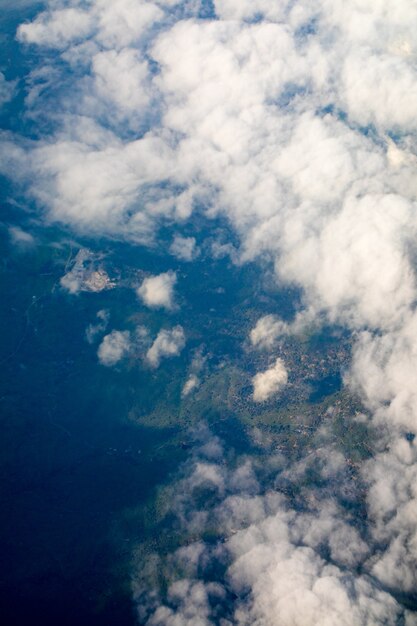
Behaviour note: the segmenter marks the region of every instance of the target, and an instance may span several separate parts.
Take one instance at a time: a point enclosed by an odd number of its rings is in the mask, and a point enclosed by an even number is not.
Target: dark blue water
[[[330,395],[334,394],[342,388],[342,378],[340,372],[337,372],[333,374],[316,380],[311,383],[312,391],[309,397],[309,402],[316,403],[321,402],[325,398]]]

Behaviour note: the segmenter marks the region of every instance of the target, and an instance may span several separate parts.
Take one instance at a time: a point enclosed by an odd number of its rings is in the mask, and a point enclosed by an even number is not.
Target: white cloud
[[[62,59],[78,69],[65,78],[72,83],[65,96],[51,109],[60,111],[57,128],[47,138],[29,143],[5,136],[0,155],[0,168],[23,183],[49,219],[70,225],[83,233],[111,235],[149,244],[159,223],[187,220],[196,207],[207,207],[208,216],[226,216],[240,240],[240,249],[228,242],[213,245],[213,252],[230,254],[235,263],[265,255],[274,260],[278,278],[300,287],[307,310],[354,331],[354,360],[349,380],[367,404],[375,423],[383,425],[392,453],[377,454],[369,468],[369,508],[375,537],[388,547],[369,565],[383,583],[405,591],[413,585],[417,558],[410,520],[415,513],[415,459],[412,445],[397,444],[403,430],[414,431],[417,418],[416,383],[415,259],[417,182],[415,145],[417,93],[416,42],[417,7],[406,0],[317,1],[215,0],[216,20],[194,20],[195,3],[181,4],[181,10],[173,11],[171,2],[141,2],[134,0],[94,0],[82,6],[75,0],[64,7],[59,2],[17,31],[20,42],[66,50]],[[239,561],[234,574],[239,581],[245,573],[253,598],[252,611],[239,620],[273,624],[278,613],[282,624],[339,623],[369,624],[395,621],[396,606],[360,576],[349,583],[358,601],[352,609],[341,575],[308,550],[261,540],[252,547],[260,568],[250,568],[250,556]],[[266,399],[286,381],[285,368],[276,366],[256,376],[254,399]],[[173,307],[173,273],[159,291],[143,284],[140,295],[148,306]],[[147,353],[151,365],[179,350],[180,342],[163,330]],[[273,347],[278,320],[265,321],[253,330],[253,345]],[[41,91],[26,102],[33,113],[47,110]],[[70,274],[62,283],[73,293],[80,289],[80,275]],[[43,71],[59,83],[58,68]]]
[[[253,391],[253,398],[255,402],[263,402],[269,399],[279,391],[283,387],[286,385],[288,378],[288,374],[282,359],[278,358],[273,366],[265,371],[257,374],[253,377],[252,382],[254,390]]]
[[[41,12],[33,22],[20,25],[17,32],[17,36],[20,41],[30,44],[34,44],[56,48],[63,48],[71,42],[75,40],[82,40],[90,35],[93,27],[93,22],[91,14],[87,11],[71,7],[52,11]]]
[[[168,591],[168,600],[175,606],[174,610],[165,606],[160,606],[148,622],[148,626],[209,626],[213,623],[210,618],[210,599],[218,599],[224,597],[225,593],[222,587],[214,583],[205,584],[200,581],[181,580],[172,584]]]
[[[12,226],[14,227],[9,227],[9,235],[13,243],[18,246],[33,246],[35,242],[34,236],[17,226]]]
[[[281,260],[278,270],[281,275],[301,281],[311,298],[327,311],[332,320],[342,320],[355,327],[366,325],[383,328],[396,324],[410,305],[415,291],[415,280],[405,242],[415,227],[411,213],[411,203],[397,195],[372,195],[363,195],[360,199],[348,198],[337,214],[328,217],[320,232],[311,236],[304,232],[304,238],[292,242],[292,246]]]
[[[196,246],[196,241],[194,237],[183,237],[176,234],[170,247],[170,253],[177,257],[178,259],[186,261],[191,261],[197,256],[199,252]]]
[[[73,2],[74,7],[52,9],[41,13],[33,22],[23,24],[19,27],[17,35],[19,40],[29,44],[33,44],[60,49],[94,35],[101,46],[119,49],[137,43],[145,30],[164,15],[155,2],[138,2],[134,0],[93,0],[84,9],[78,8],[78,1]]]
[[[130,352],[131,348],[131,340],[129,331],[121,331],[113,330],[110,334],[106,335],[99,346],[97,354],[101,364],[107,366],[112,366],[116,364]]]
[[[250,339],[253,346],[262,349],[269,349],[273,348],[278,338],[287,335],[289,332],[289,328],[288,324],[284,322],[274,315],[266,315],[258,320],[255,326],[250,333]]]
[[[233,546],[239,556],[230,571],[232,582],[236,590],[242,592],[248,587],[252,590],[253,602],[249,609],[245,604],[236,613],[236,622],[242,625],[272,623],[278,623],[283,626],[332,626],[336,624],[343,626],[376,625],[388,620],[394,623],[399,614],[398,605],[388,594],[373,587],[369,581],[361,577],[346,579],[343,570],[326,563],[310,548],[293,546],[288,540],[286,527],[277,520],[265,520],[265,529],[261,528],[259,539],[250,527],[245,533],[235,536]],[[275,533],[276,540],[272,542],[267,537],[263,538],[264,533]],[[241,547],[237,547],[237,542],[241,542]],[[250,537],[251,532],[256,536]]]
[[[199,387],[200,382],[198,378],[195,374],[191,374],[185,383],[182,390],[182,396],[185,397],[187,396],[194,390]]]
[[[185,337],[184,332],[181,326],[177,326],[170,330],[161,330],[148,350],[146,354],[146,358],[151,367],[155,368],[159,367],[160,363],[163,358],[168,358],[176,356],[181,352],[185,345]]]
[[[144,1],[138,2],[135,0],[96,0],[93,4],[93,13],[97,16],[98,26],[98,33],[97,38],[100,44],[106,47],[119,49],[137,44],[146,32],[150,28],[161,19],[164,15],[158,4],[162,3]]]
[[[366,626],[400,622],[407,613],[372,577],[357,573],[356,568],[366,561],[369,551],[348,513],[341,510],[333,499],[327,499],[321,488],[316,490],[317,502],[310,498],[308,508],[295,510],[284,495],[270,490],[258,495],[259,487],[250,461],[229,465],[221,454],[215,464],[204,459],[204,445],[194,450],[192,462],[187,463],[185,475],[170,493],[167,515],[174,515],[181,528],[193,536],[204,535],[207,529],[217,528],[222,539],[214,547],[212,541],[192,543],[190,554],[179,550],[163,559],[170,561],[180,593],[178,599],[185,597],[189,600],[188,610],[184,611],[182,602],[173,600],[170,584],[166,596],[152,612],[149,624],[177,623],[173,619],[177,615],[179,624],[186,623],[187,614],[192,619],[202,618],[204,624],[216,624],[223,607],[230,611],[230,597],[224,594],[225,589],[237,595],[230,623],[242,625],[267,624],[285,626],[308,626],[321,625]],[[203,564],[209,568],[219,562],[228,566],[224,582],[217,591],[213,602],[207,602],[210,592],[198,575]],[[335,472],[336,490],[343,482],[341,475],[336,475],[347,462],[341,455],[327,459],[328,450],[318,450],[330,467],[323,468],[324,472]],[[208,485],[217,498],[214,502],[194,503],[195,487]],[[198,583],[199,594],[192,601],[188,592]],[[294,467],[301,483],[305,480],[305,469]],[[177,579],[178,572],[185,569],[189,578]],[[210,434],[205,432],[206,443],[210,444]],[[184,562],[188,555],[190,566],[185,568]],[[292,476],[292,465],[287,472]]]
[[[144,303],[147,306],[151,308],[161,308],[172,309],[174,306],[174,286],[177,281],[176,273],[169,271],[158,275],[145,278],[141,285],[137,290],[137,293]]]
[[[135,49],[124,49],[120,51],[110,50],[97,53],[92,60],[92,69],[97,93],[102,101],[111,106],[114,115],[114,108],[118,109],[122,115],[136,111],[138,115],[149,102],[149,95],[147,83],[148,75],[148,64],[142,60],[140,55]]]
[[[71,294],[76,294],[80,291],[83,278],[84,269],[82,265],[78,267],[75,263],[74,268],[61,277],[60,282],[61,286],[65,289]]]

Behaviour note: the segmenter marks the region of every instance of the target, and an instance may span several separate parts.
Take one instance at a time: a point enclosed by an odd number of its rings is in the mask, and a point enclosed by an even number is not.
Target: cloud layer
[[[214,0],[212,16],[202,20],[203,2],[108,0],[54,2],[31,22],[20,26],[17,36],[22,45],[37,46],[43,71],[32,74],[26,101],[28,114],[47,117],[50,133],[36,140],[3,134],[0,169],[20,182],[48,220],[68,224],[78,232],[112,236],[151,246],[160,226],[179,225],[198,212],[227,218],[240,242],[236,263],[265,257],[273,263],[277,279],[301,288],[306,319],[318,319],[344,326],[354,336],[353,363],[345,382],[362,397],[373,423],[383,434],[363,472],[369,518],[368,541],[376,550],[363,565],[367,575],[347,573],[342,558],[335,565],[316,552],[301,533],[295,541],[290,526],[303,518],[295,513],[266,512],[230,541],[232,585],[251,599],[234,618],[237,623],[275,624],[278,613],[280,625],[393,623],[400,618],[409,626],[415,618],[404,614],[387,590],[398,594],[415,592],[417,555],[416,506],[417,361],[415,248],[417,221],[416,137],[417,127],[416,5],[404,0],[318,1]],[[196,582],[171,588],[171,604],[159,621],[166,624],[207,623],[217,590]],[[175,273],[146,278],[137,292],[148,307],[172,309]],[[161,331],[146,354],[150,365],[157,368],[162,358],[178,354],[185,342],[182,327]],[[272,350],[287,326],[270,315],[257,323],[250,336],[253,346]],[[279,359],[273,368],[257,375],[254,381],[254,400],[266,400],[287,378]],[[129,336],[114,330],[99,347],[99,358],[105,365],[115,364],[128,350]],[[199,467],[199,472],[218,489],[226,490],[219,467]],[[170,252],[184,260],[193,259],[194,245],[176,238]],[[63,284],[71,293],[80,290],[80,276],[71,274]],[[0,74],[0,101],[12,98],[12,89]],[[43,80],[58,86],[52,99],[39,87]],[[337,537],[333,522],[325,527],[329,540]],[[321,519],[318,512],[311,520],[312,529]]]

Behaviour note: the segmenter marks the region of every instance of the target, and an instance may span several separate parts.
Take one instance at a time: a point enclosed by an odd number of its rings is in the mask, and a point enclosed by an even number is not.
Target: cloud
[[[172,309],[174,306],[174,286],[177,281],[176,273],[169,271],[158,275],[145,278],[141,285],[137,290],[137,293],[147,307],[158,308]]]
[[[415,585],[416,555],[412,520],[415,513],[415,452],[410,438],[417,428],[415,276],[417,179],[415,175],[417,82],[415,34],[417,7],[405,0],[347,2],[338,0],[268,2],[264,0],[214,0],[215,19],[197,19],[200,4],[125,0],[95,0],[81,5],[75,0],[64,5],[58,2],[18,29],[18,41],[40,47],[42,75],[62,86],[52,97],[34,83],[26,105],[34,120],[42,111],[49,132],[35,141],[3,134],[0,169],[22,184],[50,221],[66,224],[83,234],[113,237],[150,245],[161,225],[175,228],[201,210],[209,217],[225,217],[234,231],[234,240],[213,243],[213,255],[229,254],[235,264],[260,259],[272,260],[278,281],[299,287],[308,319],[343,325],[352,334],[353,362],[346,381],[366,405],[372,424],[379,428],[375,456],[364,469],[369,517],[369,543],[376,542],[378,549],[365,566],[382,584],[406,593]],[[263,520],[239,538],[249,549],[235,554],[231,578],[249,594],[252,603],[235,617],[240,623],[279,624],[339,623],[366,624],[393,623],[401,612],[394,600],[364,575],[344,575],[343,567],[330,564],[310,546],[288,539],[292,524],[265,513]],[[172,308],[175,273],[146,278],[138,293],[148,307]],[[146,354],[150,364],[157,368],[162,357],[177,354],[185,340],[179,328],[161,332]],[[254,377],[254,400],[265,401],[287,381],[285,367],[277,361],[274,367]],[[285,328],[276,317],[266,316],[251,332],[252,345],[270,350]],[[206,620],[209,603],[200,586],[191,583],[171,599],[177,607],[186,607],[194,596],[203,598],[200,610]],[[81,270],[68,273],[61,283],[73,294],[85,283]],[[177,240],[171,253],[192,258],[191,245]],[[238,504],[253,514],[266,503]],[[56,58],[41,53],[43,47],[56,48]],[[170,608],[169,620],[189,609]],[[0,90],[11,93],[0,77]]]
[[[279,391],[282,387],[286,385],[288,378],[288,374],[282,359],[278,358],[273,366],[265,371],[257,374],[253,377],[252,382],[254,390],[253,391],[253,400],[256,402],[263,402],[269,399]]]
[[[284,276],[300,279],[310,297],[326,311],[332,321],[340,320],[353,327],[368,325],[375,328],[388,328],[399,321],[410,305],[415,291],[415,281],[405,241],[408,237],[407,228],[414,228],[411,218],[411,203],[398,195],[379,195],[367,194],[360,198],[348,198],[338,213],[329,217],[317,237],[313,235],[312,240],[307,234],[303,242],[299,241],[281,261],[278,271]]]
[[[182,397],[186,397],[200,386],[201,382],[201,376],[206,364],[207,358],[204,354],[203,348],[201,347],[196,350],[191,363],[190,368],[190,372],[188,377],[182,389],[181,393]]]
[[[200,619],[205,624],[217,624],[219,615],[228,617],[228,623],[241,625],[278,623],[282,626],[344,625],[349,626],[366,626],[387,623],[401,623],[401,619],[413,620],[413,614],[407,611],[366,572],[357,573],[369,555],[368,547],[354,524],[353,518],[320,488],[314,490],[316,501],[310,497],[308,507],[292,507],[290,498],[267,488],[264,482],[261,494],[252,461],[237,459],[227,462],[220,442],[206,430],[195,434],[196,445],[191,458],[183,468],[184,474],[166,496],[167,500],[166,515],[174,515],[181,530],[193,537],[202,536],[210,529],[217,529],[219,540],[197,541],[164,557],[170,566],[166,583],[168,591],[157,604],[149,607],[149,624],[180,623]],[[329,459],[329,450],[322,451],[327,466],[323,468],[323,476],[330,473],[336,489],[352,479],[348,472],[342,479],[341,469],[347,461],[339,455]],[[200,572],[210,572],[220,564],[227,569],[223,581],[215,585]],[[288,465],[288,474],[294,484],[305,482],[308,469]],[[217,456],[209,461],[205,451],[210,442],[218,446]],[[211,496],[203,501],[196,495],[203,486]],[[141,608],[149,601],[146,591],[141,597]],[[230,593],[234,594],[235,599],[232,605]],[[178,571],[184,574],[178,581]]]
[[[161,330],[148,350],[146,354],[146,359],[151,367],[155,368],[159,367],[160,363],[163,358],[168,358],[176,356],[181,352],[185,345],[185,335],[181,326],[177,326],[170,330]]]
[[[92,344],[95,340],[98,335],[106,330],[110,318],[110,314],[108,310],[103,309],[99,311],[98,310],[97,315],[98,323],[94,324],[89,324],[87,328],[85,333],[88,343]]]
[[[184,385],[181,393],[183,397],[187,396],[200,385],[200,382],[198,378],[195,374],[191,374],[187,380]]]
[[[231,569],[230,574],[234,588],[242,593],[247,585],[252,589],[254,600],[249,610],[245,604],[236,613],[236,624],[268,623],[270,619],[277,620],[283,626],[312,626],[316,624],[328,625],[337,624],[348,626],[380,624],[387,619],[394,623],[399,615],[398,605],[388,594],[373,587],[369,581],[361,577],[346,579],[343,570],[326,563],[309,548],[291,546],[286,537],[286,528],[277,519],[274,523],[271,519],[268,524],[270,532],[276,532],[276,541],[263,543],[262,534],[258,541],[250,536],[251,529],[235,539],[234,543],[242,541],[242,547],[236,550],[240,555]]]
[[[150,626],[208,626],[212,623],[210,619],[210,600],[212,601],[224,597],[225,593],[221,586],[214,583],[209,584],[205,584],[200,581],[195,581],[181,580],[171,585],[168,591],[168,600],[172,603],[174,608],[169,608],[165,606],[160,606],[147,623]]]
[[[2,72],[0,72],[0,107],[11,100],[15,94],[17,81],[8,81]]]
[[[18,39],[24,43],[33,44],[55,48],[63,48],[71,42],[84,39],[91,34],[93,27],[93,21],[91,16],[88,11],[74,8],[67,8],[53,11],[46,11],[39,14],[33,22],[20,25],[17,32]]]
[[[258,320],[255,326],[250,333],[250,340],[253,346],[262,349],[269,349],[273,348],[276,342],[279,337],[287,335],[289,331],[289,327],[287,323],[284,322],[274,315],[266,315]]]
[[[170,247],[170,253],[177,257],[179,259],[185,261],[191,261],[198,256],[199,251],[196,247],[196,241],[194,237],[183,237],[176,234]]]
[[[110,0],[93,0],[84,8],[78,8],[78,2],[72,2],[74,7],[50,9],[39,14],[33,22],[22,24],[19,28],[17,34],[19,40],[25,43],[61,49],[71,44],[75,44],[92,36],[104,47],[117,49],[137,43],[147,27],[160,19],[164,15],[155,2],[136,2],[132,0],[118,0],[114,3]]]
[[[139,114],[143,108],[148,105],[150,97],[146,84],[148,76],[148,64],[142,60],[140,55],[136,50],[124,49],[120,51],[110,50],[97,53],[92,60],[92,69],[96,90],[99,98],[106,103],[106,106],[110,107],[113,115],[117,110],[122,117],[136,111]]]
[[[121,360],[130,352],[132,346],[131,342],[130,331],[121,331],[113,330],[110,334],[106,335],[99,346],[97,354],[100,364],[110,367],[117,364]]]
[[[35,242],[35,238],[29,233],[23,230],[17,226],[12,226],[8,228],[9,235],[13,243],[18,246],[23,247],[29,246],[33,246]]]

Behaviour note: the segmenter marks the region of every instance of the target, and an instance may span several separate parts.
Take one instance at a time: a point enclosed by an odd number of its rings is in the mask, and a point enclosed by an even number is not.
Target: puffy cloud
[[[181,326],[177,326],[170,330],[161,330],[148,350],[146,354],[146,358],[151,367],[157,368],[163,358],[168,358],[176,356],[181,352],[185,345],[185,335]]]
[[[217,600],[223,598],[225,594],[224,590],[221,586],[214,583],[205,584],[200,581],[181,580],[171,585],[168,591],[168,600],[174,605],[174,609],[164,606],[159,607],[147,623],[150,626],[208,626],[213,623],[210,618],[210,598]]]
[[[105,102],[107,106],[112,105],[112,111],[116,107],[122,115],[136,110],[138,114],[149,102],[149,95],[146,83],[148,76],[148,64],[142,60],[139,53],[132,49],[124,49],[120,51],[110,50],[97,53],[92,60],[92,68],[96,90],[101,100]]]
[[[64,98],[48,110],[41,92],[27,101],[33,112],[53,110],[55,129],[49,136],[27,144],[9,136],[3,142],[0,157],[1,170],[20,179],[50,219],[70,225],[84,233],[124,237],[149,244],[159,224],[186,220],[197,208],[212,216],[226,216],[239,238],[239,249],[230,242],[215,243],[213,253],[230,255],[235,264],[264,255],[273,259],[278,279],[300,286],[309,315],[347,326],[354,334],[354,359],[348,382],[366,403],[373,422],[384,427],[379,448],[389,445],[390,452],[378,452],[364,471],[368,484],[369,536],[377,541],[381,552],[369,560],[368,567],[382,583],[408,592],[415,583],[416,550],[411,520],[415,514],[415,461],[413,447],[404,437],[416,431],[415,251],[417,186],[415,145],[417,90],[415,29],[417,22],[417,7],[405,0],[318,1],[214,0],[216,19],[194,20],[198,3],[150,2],[131,0],[95,0],[81,5],[75,0],[65,5],[58,2],[18,30],[19,41],[66,50],[61,59],[77,70],[61,84],[71,84]],[[344,587],[342,570],[328,564],[310,546],[287,540],[289,524],[268,522],[284,544],[266,536],[268,524],[250,529],[256,540],[241,536],[252,547],[255,567],[251,568],[250,550],[238,556],[232,574],[237,586],[246,580],[252,600],[251,608],[237,617],[242,623],[272,624],[279,615],[280,624],[366,624],[395,623],[398,608],[392,599],[359,574]],[[285,368],[276,366],[254,377],[254,399],[265,400],[286,381]],[[178,328],[176,338],[162,330],[146,355],[155,368],[162,357],[177,353],[185,341]],[[140,295],[148,306],[173,307],[173,273],[157,290],[143,284]],[[270,348],[283,329],[275,317],[260,320],[250,336],[254,346]],[[80,274],[69,273],[62,284],[73,293],[80,289]],[[185,607],[194,593],[192,583],[175,602]],[[191,256],[190,247],[176,243],[171,252]],[[59,62],[48,75],[59,83]],[[252,513],[262,507],[257,500]]]
[[[288,324],[284,322],[274,315],[266,315],[258,320],[255,326],[250,333],[250,340],[253,346],[262,349],[271,349],[275,344],[277,339],[282,336],[288,334],[289,330]]]
[[[417,538],[415,519],[417,508],[417,454],[415,440],[417,428],[417,400],[416,389],[417,345],[416,340],[417,318],[415,312],[404,316],[401,326],[386,333],[373,335],[369,332],[363,332],[356,343],[352,367],[348,377],[349,382],[363,397],[371,412],[374,422],[384,427],[385,433],[374,457],[366,464],[363,473],[368,486],[368,512],[371,523],[371,532],[376,541],[385,548],[371,557],[368,565],[374,575],[386,585],[401,592],[412,593],[416,586]]]
[[[255,375],[252,380],[254,390],[253,391],[253,398],[255,402],[263,402],[269,399],[279,391],[282,387],[286,385],[288,378],[288,374],[282,359],[278,358],[273,366],[265,371]]]
[[[348,514],[342,511],[333,499],[327,499],[318,488],[316,503],[297,510],[290,506],[290,500],[281,494],[267,490],[261,493],[250,461],[228,464],[220,452],[215,462],[205,459],[205,449],[212,437],[205,430],[206,445],[199,445],[193,453],[193,459],[187,463],[185,476],[179,480],[169,498],[168,516],[174,514],[184,532],[203,535],[207,529],[217,528],[221,539],[218,543],[198,541],[167,556],[174,572],[185,571],[187,576],[168,585],[168,593],[151,612],[148,624],[187,623],[186,619],[202,619],[204,624],[218,624],[218,614],[227,611],[233,624],[279,624],[283,626],[311,626],[315,624],[357,626],[379,625],[385,623],[400,623],[407,613],[390,594],[380,588],[373,578],[357,570],[366,560],[369,554],[368,547]],[[199,571],[212,571],[219,562],[228,569],[222,584],[211,590],[211,583],[204,582]],[[198,501],[198,487],[211,487],[211,498]],[[329,464],[337,472],[342,460],[328,458]],[[172,584],[182,591],[175,602],[172,594]],[[231,604],[230,591],[235,594],[234,613],[230,612]],[[300,481],[305,481],[305,473],[300,469]],[[211,591],[215,597],[209,602]],[[187,609],[183,603],[185,596]]]
[[[174,286],[177,281],[176,273],[169,271],[158,275],[145,278],[141,285],[137,290],[137,293],[144,303],[147,306],[151,308],[161,308],[172,309],[174,305]]]
[[[348,378],[350,385],[361,393],[369,408],[374,412],[374,416],[384,423],[388,422],[395,425],[404,431],[408,430],[412,432],[416,431],[417,399],[416,377],[417,355],[416,335],[417,331],[417,316],[415,312],[404,316],[403,324],[399,328],[383,334],[375,334],[365,331],[360,334],[355,347],[352,366]]]
[[[87,37],[91,34],[93,26],[93,22],[91,14],[85,10],[70,7],[53,11],[47,11],[40,13],[33,22],[20,25],[17,32],[18,39],[26,43],[33,44],[55,48],[63,48],[71,42],[75,40],[81,40]]]
[[[40,13],[33,22],[23,24],[19,27],[17,35],[20,40],[26,43],[55,48],[62,48],[81,41],[94,35],[101,46],[118,49],[128,46],[137,42],[147,28],[160,19],[164,15],[157,5],[151,2],[137,2],[133,0],[94,0],[82,8],[78,8],[79,3],[75,1],[72,7],[51,9]]]
[[[369,462],[364,470],[370,487],[368,495],[369,512],[373,537],[386,549],[373,555],[369,559],[368,567],[374,576],[389,588],[405,593],[414,593],[417,583],[415,564],[417,559],[417,530],[415,522],[417,511],[417,454],[415,442],[407,441],[404,437],[394,442],[390,451],[377,455],[375,459]]]
[[[116,364],[130,352],[131,348],[131,339],[129,331],[121,331],[113,330],[110,334],[106,335],[99,346],[97,354],[101,364],[107,366],[112,366]]]
[[[388,328],[398,322],[411,304],[415,290],[415,279],[407,252],[406,240],[415,227],[411,204],[399,195],[378,195],[364,195],[359,199],[349,198],[337,214],[328,218],[320,233],[309,238],[306,232],[303,241],[293,242],[292,246],[281,260],[278,270],[282,276],[297,278],[304,286],[313,301],[318,302],[320,307],[325,308],[333,321],[342,320],[354,327],[366,325],[376,328]]]
[[[76,132],[87,131],[82,141],[76,136],[59,139],[54,143],[41,144],[33,153],[33,167],[44,180],[45,184],[33,186],[33,191],[38,200],[48,207],[50,217],[60,222],[75,225],[79,230],[111,234],[130,233],[129,237],[135,241],[150,241],[153,222],[158,216],[158,207],[152,203],[164,197],[164,190],[145,190],[142,198],[143,210],[133,212],[127,216],[141,188],[158,176],[162,178],[166,172],[166,151],[170,149],[160,139],[151,136],[124,144],[110,133],[88,123],[82,125]],[[176,210],[171,205],[165,208],[166,213]],[[24,176],[30,174],[22,170]],[[9,160],[11,153],[7,149]]]
[[[182,390],[182,396],[185,397],[187,396],[194,390],[199,386],[200,382],[198,378],[195,374],[191,374],[190,376],[185,383]]]
[[[106,47],[119,49],[136,44],[151,26],[163,18],[164,14],[159,6],[162,2],[154,2],[130,0],[96,0],[93,4],[93,13],[96,17],[98,24],[98,33],[97,38],[100,44]]]
[[[318,624],[329,626],[336,624],[347,626],[381,624],[387,619],[394,624],[399,615],[399,608],[395,600],[386,593],[376,588],[365,578],[358,576],[347,581],[343,570],[328,564],[309,548],[292,546],[285,538],[286,528],[275,527],[269,523],[266,532],[276,532],[276,542],[257,540],[248,536],[251,532],[250,528],[243,536],[234,538],[234,548],[240,539],[242,546],[236,550],[240,555],[232,567],[230,573],[234,587],[242,592],[248,586],[252,589],[253,603],[249,610],[245,605],[236,612],[237,624],[257,624],[278,623],[284,626],[311,626]]]
[[[415,119],[412,113],[417,104],[417,87],[415,70],[406,59],[390,54],[370,54],[362,50],[357,55],[353,54],[349,56],[345,63],[343,71],[344,103],[347,110],[353,118],[363,125],[374,124],[384,129],[396,128],[415,129]],[[401,107],[397,106],[401,100]]]
[[[177,257],[179,259],[185,261],[191,261],[197,256],[199,252],[196,246],[196,241],[194,237],[183,237],[176,234],[170,247],[170,253]]]

